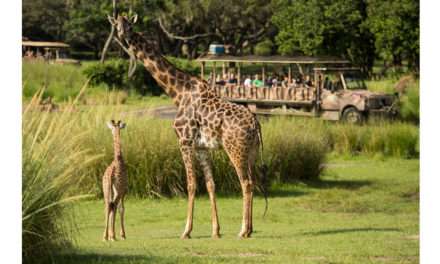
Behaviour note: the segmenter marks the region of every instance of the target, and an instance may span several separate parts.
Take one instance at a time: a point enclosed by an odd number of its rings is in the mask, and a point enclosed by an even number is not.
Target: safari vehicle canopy
[[[208,76],[208,82],[214,87],[217,94],[227,100],[246,105],[254,112],[260,114],[277,114],[321,117],[325,119],[336,120],[343,119],[352,122],[359,122],[372,114],[390,115],[394,113],[394,96],[376,93],[368,91],[359,68],[350,67],[350,61],[333,57],[325,57],[245,56],[217,55],[206,55],[197,59],[201,64],[201,77],[206,78],[206,73],[210,68],[211,72]],[[243,64],[254,64],[252,68],[247,65],[246,70],[253,68],[254,78],[248,81],[249,75],[243,74]]]
[[[34,41],[24,40],[22,42],[22,57],[29,60],[40,59],[48,61],[52,63],[67,64],[79,64],[79,61],[72,59],[68,57],[68,50],[70,47],[68,44],[61,42]]]

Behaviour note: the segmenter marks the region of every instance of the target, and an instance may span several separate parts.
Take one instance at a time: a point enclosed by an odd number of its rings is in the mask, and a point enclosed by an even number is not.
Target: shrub
[[[115,59],[111,60],[108,60],[103,63],[98,62],[92,63],[83,70],[84,75],[91,78],[91,85],[95,86],[104,84],[109,88],[113,89],[134,90],[143,95],[149,94],[156,95],[161,94],[162,91],[148,71],[146,71],[142,65],[137,65],[135,72],[131,78],[128,77],[129,61],[121,59]]]

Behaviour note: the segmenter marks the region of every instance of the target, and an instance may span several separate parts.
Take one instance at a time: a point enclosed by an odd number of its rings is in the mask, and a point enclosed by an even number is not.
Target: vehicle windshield
[[[356,89],[367,89],[365,84],[364,79],[361,73],[359,72],[345,72],[343,73],[347,89],[353,90]]]

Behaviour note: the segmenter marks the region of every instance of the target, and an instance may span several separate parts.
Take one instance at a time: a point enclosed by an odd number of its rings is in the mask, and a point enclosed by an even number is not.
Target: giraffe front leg
[[[196,177],[194,169],[194,150],[192,146],[185,145],[181,146],[181,151],[186,170],[187,178],[188,203],[187,215],[187,219],[185,229],[181,237],[183,239],[189,239],[191,231],[192,231],[193,219],[194,202],[196,189]]]
[[[122,198],[119,204],[120,220],[121,227],[120,234],[121,239],[124,240],[126,239],[125,227],[124,223],[125,209],[124,202],[124,198]]]
[[[212,173],[212,166],[208,151],[204,149],[200,149],[202,150],[197,150],[197,157],[204,174],[206,183],[206,187],[208,192],[211,205],[211,210],[212,232],[212,238],[220,238],[220,228],[218,218],[216,202],[215,195],[215,185]]]
[[[109,223],[110,207],[109,205],[106,201],[105,206],[105,228],[103,236],[103,241],[107,241],[108,240],[109,230]]]
[[[110,218],[109,239],[110,241],[114,241],[116,240],[115,235],[115,225],[116,207],[115,202],[110,202],[109,207],[110,207],[110,211],[109,218]]]

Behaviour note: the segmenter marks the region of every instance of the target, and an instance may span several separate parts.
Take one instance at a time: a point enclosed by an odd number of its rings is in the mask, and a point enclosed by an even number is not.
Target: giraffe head
[[[139,16],[135,15],[131,17],[118,15],[117,18],[116,18],[109,16],[108,17],[109,22],[116,28],[117,35],[120,40],[129,40],[131,37],[133,33],[133,26],[137,21],[138,17]]]
[[[118,135],[120,134],[120,130],[125,128],[126,124],[124,123],[120,120],[116,122],[113,120],[109,121],[111,122],[107,122],[107,126],[111,129],[113,135]]]

